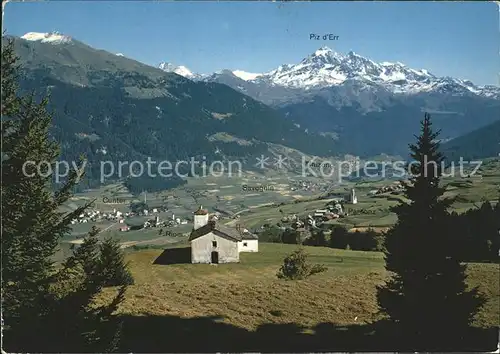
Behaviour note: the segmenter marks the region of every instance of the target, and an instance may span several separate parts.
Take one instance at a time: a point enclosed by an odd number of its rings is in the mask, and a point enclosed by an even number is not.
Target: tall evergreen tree
[[[342,249],[346,249],[348,245],[349,240],[349,236],[348,231],[344,226],[340,225],[334,225],[334,227],[332,227],[331,232],[329,243],[329,247],[334,248]]]
[[[60,239],[71,231],[70,222],[89,206],[89,203],[69,213],[60,212],[60,207],[70,199],[73,188],[77,182],[77,176],[74,172],[65,184],[55,192],[51,188],[51,175],[46,173],[49,165],[53,170],[60,148],[48,137],[51,124],[51,116],[47,109],[48,98],[37,103],[34,95],[19,96],[17,84],[17,59],[14,53],[13,44],[2,37],[2,97],[1,116],[2,150],[1,211],[2,233],[2,276],[1,281],[3,322],[3,347],[9,351],[26,352],[108,351],[114,349],[118,332],[111,315],[123,298],[126,286],[121,286],[115,298],[108,304],[101,307],[94,305],[95,298],[106,283],[103,273],[112,262],[88,255],[98,254],[97,230],[92,230],[82,246],[75,251],[73,258],[61,267],[56,267],[53,261]],[[35,165],[44,167],[40,174]]]
[[[378,301],[381,312],[386,314],[397,330],[401,331],[401,337],[413,349],[429,350],[448,349],[456,345],[460,348],[459,339],[466,334],[473,318],[484,302],[484,298],[478,295],[477,288],[467,291],[466,284],[465,265],[462,265],[451,247],[453,240],[445,228],[450,200],[443,199],[444,188],[439,187],[440,177],[442,173],[441,164],[442,159],[436,139],[439,133],[432,132],[430,115],[426,114],[421,124],[421,133],[415,144],[410,145],[411,155],[414,161],[411,165],[411,177],[409,183],[405,184],[404,194],[409,201],[400,203],[394,210],[398,217],[397,224],[386,234],[385,247],[386,269],[393,274],[391,279],[378,289]]]
[[[117,239],[107,238],[101,243],[99,248],[100,254],[100,260],[105,278],[105,285],[108,286],[133,285],[134,281],[129,269],[128,264],[125,260],[123,251],[121,249]]]
[[[282,233],[281,238],[282,236],[282,242],[288,244],[299,244],[301,241],[299,232],[293,229],[287,229]]]
[[[309,237],[306,238],[302,243],[303,245],[312,246],[326,246],[327,244],[326,238],[325,234],[323,230],[314,230]]]

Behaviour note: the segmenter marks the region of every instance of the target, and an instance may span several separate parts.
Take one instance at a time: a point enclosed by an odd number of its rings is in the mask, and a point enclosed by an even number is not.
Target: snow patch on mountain
[[[262,75],[262,74],[255,73],[251,73],[240,70],[234,70],[236,71],[232,71],[232,74],[236,76],[245,81],[254,80],[258,77]]]
[[[171,72],[175,73],[179,75],[190,79],[196,77],[197,75],[192,72],[187,67],[180,65],[182,66],[176,66],[170,63],[164,62],[163,62],[159,64],[159,68],[164,71],[167,72]]]
[[[115,55],[117,56],[124,57],[124,54],[122,53],[116,53]]]
[[[180,66],[174,71],[177,73],[182,76],[187,77],[193,77],[194,75],[189,69],[184,66]]]
[[[34,32],[29,32],[24,35],[20,38],[30,41],[39,41],[43,43],[47,43],[56,44],[66,43],[71,41],[71,37],[62,34],[57,32],[44,33]]]

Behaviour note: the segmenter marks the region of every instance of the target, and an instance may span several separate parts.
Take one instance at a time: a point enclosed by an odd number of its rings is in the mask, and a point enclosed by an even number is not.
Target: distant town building
[[[349,199],[348,199],[351,204],[357,204],[357,197],[355,191],[355,190],[356,189],[352,188],[349,195]]]

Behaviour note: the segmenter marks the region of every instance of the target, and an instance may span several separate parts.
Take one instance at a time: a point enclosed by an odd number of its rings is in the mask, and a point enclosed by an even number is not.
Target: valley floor
[[[300,281],[279,280],[276,275],[284,257],[295,249],[294,245],[261,243],[259,253],[242,253],[240,264],[210,265],[193,265],[189,263],[189,249],[180,247],[163,250],[143,250],[127,254],[136,283],[127,290],[126,299],[119,310],[125,321],[123,351],[157,352],[188,351],[263,351],[272,350],[283,351],[285,347],[290,351],[311,350],[392,350],[387,341],[378,340],[372,335],[377,321],[376,285],[383,283],[386,276],[382,253],[351,251],[319,247],[305,247],[311,263],[321,263],[328,267],[327,271]],[[477,286],[489,299],[476,319],[475,326],[479,336],[489,334],[477,342],[487,346],[480,351],[489,349],[498,333],[486,332],[480,330],[499,326],[500,308],[499,264],[469,264],[469,286]]]

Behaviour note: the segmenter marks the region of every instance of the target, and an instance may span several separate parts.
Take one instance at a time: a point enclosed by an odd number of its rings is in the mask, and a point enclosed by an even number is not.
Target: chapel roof
[[[242,232],[234,228],[223,225],[216,221],[209,221],[207,224],[191,232],[189,239],[191,241],[212,232],[216,234],[221,237],[234,241],[249,240],[254,239],[258,239],[257,235],[253,234],[249,232]]]

